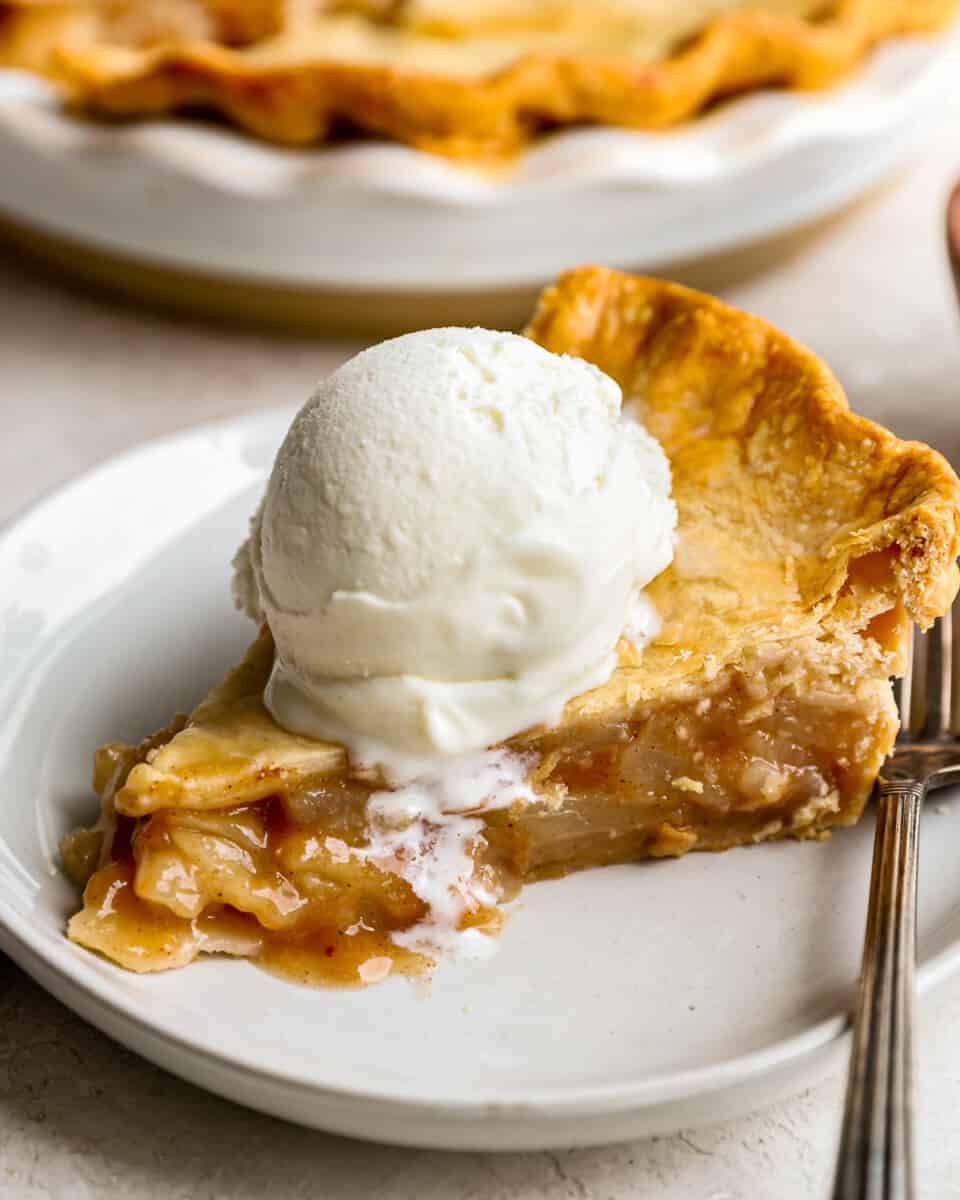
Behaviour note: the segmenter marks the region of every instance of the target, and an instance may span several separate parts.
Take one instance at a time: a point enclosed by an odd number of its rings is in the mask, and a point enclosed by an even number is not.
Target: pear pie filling
[[[818,647],[800,647],[755,670],[730,669],[699,697],[612,715],[573,743],[546,732],[538,752],[514,752],[518,767],[528,767],[532,782],[511,806],[476,815],[454,814],[448,826],[420,820],[396,828],[398,853],[383,852],[383,825],[377,826],[376,786],[342,775],[308,778],[297,788],[251,804],[208,810],[164,809],[138,819],[116,814],[111,782],[103,795],[110,838],[102,844],[108,861],[87,882],[84,909],[70,922],[70,936],[133,970],[148,971],[183,965],[202,952],[255,957],[265,965],[309,982],[373,983],[371,972],[422,972],[439,950],[479,954],[500,924],[499,903],[513,898],[523,882],[616,862],[663,857],[792,835],[818,837],[828,826],[857,820],[897,724],[886,674],[893,665],[883,648],[865,639],[863,649],[877,673],[851,682],[811,656]],[[455,911],[451,937],[417,936],[432,915],[406,868],[441,852],[451,836],[462,859],[452,870],[439,863]],[[63,851],[71,874],[83,878],[91,841],[82,834]],[[117,758],[136,758],[136,749],[102,750],[100,776],[108,778]]]
[[[83,907],[69,922],[70,938],[137,972],[182,966],[201,954],[240,955],[302,982],[365,986],[395,974],[422,974],[441,957],[488,954],[503,921],[503,907],[525,883],[585,868],[796,837],[818,839],[859,819],[898,727],[889,679],[903,670],[910,621],[926,625],[949,606],[959,581],[960,483],[941,456],[850,413],[836,380],[814,356],[762,322],[689,290],[594,267],[568,273],[545,294],[527,335],[548,350],[587,359],[614,380],[669,458],[678,522],[673,560],[643,592],[659,619],[648,642],[621,638],[610,677],[568,700],[558,720],[534,726],[459,758],[461,778],[424,771],[400,782],[348,753],[343,745],[294,732],[275,721],[263,698],[278,652],[266,625],[246,656],[192,713],[135,747],[112,743],[97,752],[94,783],[103,803],[100,823],[63,840],[68,873],[85,886]]]

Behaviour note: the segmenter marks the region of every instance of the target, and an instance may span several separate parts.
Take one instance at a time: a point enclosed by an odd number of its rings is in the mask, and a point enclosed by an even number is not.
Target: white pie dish
[[[201,121],[170,120],[114,125],[91,122],[64,113],[50,88],[26,74],[0,70],[0,214],[19,224],[114,255],[172,269],[289,288],[454,291],[539,285],[573,261],[599,261],[650,268],[726,249],[800,225],[836,209],[869,188],[915,147],[952,90],[960,40],[956,29],[938,37],[905,38],[882,44],[850,80],[824,93],[757,92],[726,104],[699,120],[661,134],[596,128],[563,132],[534,146],[509,170],[493,178],[403,146],[372,142],[308,151],[283,150]]]
[[[6,583],[0,639],[0,946],[67,1005],[132,1049],[203,1086],[265,1111],[332,1131],[405,1144],[483,1149],[522,1149],[608,1142],[730,1117],[803,1087],[840,1061],[865,908],[871,837],[870,820],[825,844],[789,843],[592,872],[529,888],[506,926],[498,956],[482,963],[443,963],[427,987],[396,979],[363,992],[300,989],[240,961],[207,961],[166,975],[134,976],[66,941],[62,926],[77,897],[56,866],[57,837],[96,808],[88,782],[92,749],[107,738],[139,736],[194,701],[238,654],[252,631],[228,603],[229,558],[291,414],[269,413],[189,431],[120,456],[39,503],[0,534],[0,576]],[[923,816],[919,983],[923,991],[960,969],[960,886],[952,848],[960,834],[960,804]]]

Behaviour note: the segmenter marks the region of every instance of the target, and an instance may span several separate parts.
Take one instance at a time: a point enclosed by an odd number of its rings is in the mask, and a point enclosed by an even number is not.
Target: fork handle
[[[915,1194],[912,1154],[912,1016],[916,936],[916,901],[919,815],[926,788],[924,783],[879,781],[877,816],[867,920],[844,1114],[833,1200],[912,1200]]]

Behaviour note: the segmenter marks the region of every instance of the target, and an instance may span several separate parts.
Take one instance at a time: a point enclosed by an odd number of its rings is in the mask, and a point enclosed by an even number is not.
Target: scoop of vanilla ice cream
[[[381,343],[359,354],[322,383],[295,419],[282,445],[248,541],[235,559],[237,603],[270,625],[277,655],[264,700],[278,723],[298,733],[344,742],[358,761],[376,762],[397,774],[417,756],[452,755],[482,748],[540,722],[557,720],[567,699],[607,679],[637,591],[669,565],[675,524],[668,463],[658,443],[634,420],[621,414],[621,391],[616,383],[585,360],[555,355],[519,335],[451,327],[419,332]]]

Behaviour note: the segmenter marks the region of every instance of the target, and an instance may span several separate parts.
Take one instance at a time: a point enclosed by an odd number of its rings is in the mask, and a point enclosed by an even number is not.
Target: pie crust
[[[499,907],[523,882],[588,866],[799,836],[815,838],[859,818],[898,725],[888,677],[903,670],[909,620],[925,626],[947,609],[958,587],[960,483],[942,456],[851,413],[838,382],[816,357],[767,324],[709,297],[669,283],[587,266],[568,273],[544,294],[527,334],[551,350],[585,357],[613,376],[670,458],[680,523],[675,561],[647,590],[662,618],[662,632],[641,652],[622,639],[618,666],[608,683],[569,702],[558,726],[527,730],[495,750],[522,762],[534,797],[479,816],[470,837],[471,866],[490,900],[464,905],[463,926],[496,927]],[[425,959],[396,935],[430,918],[403,875],[369,860],[370,797],[387,786],[374,774],[353,769],[342,747],[289,734],[274,723],[261,702],[274,648],[264,629],[245,659],[191,715],[137,748],[117,744],[98,751],[95,784],[105,803],[100,827],[72,835],[63,846],[68,870],[87,884],[84,909],[70,922],[70,937],[138,971],[176,966],[213,949],[243,954],[310,981],[371,982],[363,973],[421,969]]]
[[[623,13],[631,5],[613,0],[587,6],[566,0],[479,0],[485,19],[462,16],[478,7],[430,0],[305,0],[176,0],[161,9],[142,0],[77,0],[72,5],[19,0],[0,4],[0,61],[54,74],[66,85],[72,104],[108,116],[142,117],[184,110],[210,110],[266,140],[292,145],[316,144],[347,128],[389,137],[445,155],[496,159],[515,152],[540,130],[584,122],[659,129],[688,119],[719,97],[766,85],[813,89],[830,86],[858,63],[873,44],[894,35],[938,29],[954,14],[958,0],[773,0],[731,8],[735,0],[695,0],[659,7],[671,24],[639,34]]]

